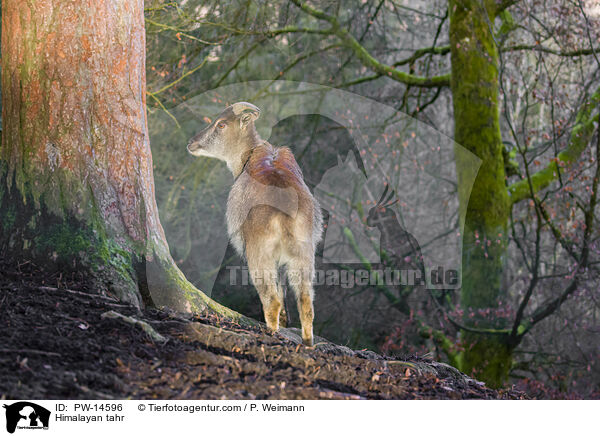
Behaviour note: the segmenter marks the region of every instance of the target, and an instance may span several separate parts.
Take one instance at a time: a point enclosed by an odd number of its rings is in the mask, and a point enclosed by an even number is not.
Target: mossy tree
[[[503,147],[500,129],[498,95],[499,82],[498,53],[491,24],[496,16],[496,6],[494,1],[487,2],[454,0],[449,3],[450,26],[449,30],[452,65],[452,76],[451,85],[454,111],[455,141],[483,160],[470,194],[463,239],[463,273],[461,293],[461,305],[465,311],[465,322],[488,328],[504,328],[504,325],[491,325],[486,316],[466,321],[472,314],[489,308],[496,309],[503,292],[502,275],[507,243],[507,229],[510,210],[510,200],[505,184],[504,162],[502,153]],[[469,374],[474,369],[480,370],[484,380],[497,380],[496,384],[500,383],[507,377],[511,356],[504,335],[488,335],[477,332],[463,331],[463,341],[468,344],[460,359],[460,368]]]
[[[188,282],[172,260],[159,218],[154,196],[153,167],[146,120],[144,0],[83,1],[51,0],[30,2],[4,0],[2,6],[2,144],[0,150],[0,249],[5,256],[33,258],[49,267],[84,270],[92,278],[122,299],[140,305],[147,303],[190,311],[212,310],[234,318],[238,315],[212,301]]]
[[[534,173],[526,172],[524,179],[507,187],[506,166],[500,126],[499,89],[499,76],[500,66],[498,48],[493,24],[497,17],[517,1],[471,0],[450,0],[449,5],[449,35],[452,71],[451,87],[454,112],[455,140],[483,160],[469,198],[463,241],[463,278],[461,292],[461,305],[465,314],[461,327],[464,349],[456,356],[461,370],[470,373],[474,372],[493,386],[500,386],[506,381],[513,362],[513,351],[532,326],[556,310],[577,287],[572,282],[551,304],[540,307],[527,318],[523,316],[536,283],[535,277],[520,304],[514,319],[481,315],[494,312],[506,298],[506,285],[503,281],[507,252],[510,214],[513,205],[525,199],[533,198],[537,214],[542,214],[536,195],[539,191],[557,179],[563,168],[575,163],[585,148],[589,146],[598,122],[597,108],[600,101],[600,88],[588,98],[579,110],[567,148],[551,161],[548,167]],[[581,258],[579,269],[585,268],[586,259]],[[593,203],[590,212],[593,216]]]

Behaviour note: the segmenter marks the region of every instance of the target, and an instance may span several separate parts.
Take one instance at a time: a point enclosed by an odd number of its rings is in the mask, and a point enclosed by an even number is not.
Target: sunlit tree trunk
[[[503,294],[503,272],[507,246],[507,229],[511,206],[506,186],[499,118],[498,96],[499,78],[498,54],[492,32],[495,15],[496,2],[492,0],[451,0],[449,4],[450,18],[450,41],[452,61],[452,88],[455,127],[455,141],[482,159],[482,164],[470,195],[468,206],[463,239],[463,274],[461,296],[461,307],[465,311],[464,324],[477,330],[505,328],[495,316],[478,316],[488,309],[496,309]],[[469,374],[475,369],[478,377],[493,386],[499,386],[507,379],[512,360],[512,347],[507,340],[509,335],[476,333],[463,330],[460,335],[465,348],[460,357],[460,369]]]
[[[83,269],[100,284],[105,284],[122,299],[139,304],[144,301],[185,310],[203,310],[210,307],[222,313],[234,314],[219,306],[189,284],[172,260],[159,219],[154,193],[154,185],[145,107],[145,38],[143,0],[2,0],[2,66],[3,130],[0,154],[0,248],[6,256],[28,256],[47,265]]]

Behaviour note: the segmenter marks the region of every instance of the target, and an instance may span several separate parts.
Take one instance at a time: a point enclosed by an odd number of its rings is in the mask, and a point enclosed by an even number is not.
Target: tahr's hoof
[[[287,320],[287,315],[283,310],[280,314],[279,321],[279,325],[284,328],[287,327],[288,319]]]
[[[311,338],[307,338],[309,339],[303,339],[303,345],[304,345],[308,347],[313,347],[313,339]]]

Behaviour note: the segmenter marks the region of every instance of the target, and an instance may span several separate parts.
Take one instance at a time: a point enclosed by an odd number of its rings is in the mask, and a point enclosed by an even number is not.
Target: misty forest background
[[[454,138],[453,101],[449,82],[441,86],[415,86],[377,70],[333,32],[329,23],[289,2],[226,1],[189,1],[181,2],[146,2],[147,54],[149,122],[159,209],[174,258],[192,282],[196,280],[195,254],[204,249],[193,242],[210,230],[202,220],[211,204],[197,194],[209,180],[214,163],[186,158],[183,144],[203,124],[202,115],[175,120],[164,114],[207,90],[230,83],[257,80],[292,80],[323,84],[357,93],[403,111]],[[591,49],[598,40],[600,5],[592,1],[521,1],[499,14],[493,23],[493,44],[498,45],[500,126],[507,186],[547,166],[569,143],[570,134],[582,102],[598,88],[599,56]],[[499,306],[509,314],[493,312],[487,316],[513,318],[529,289],[535,287],[528,304],[535,308],[559,294],[566,283],[563,277],[572,273],[574,261],[568,252],[580,250],[598,153],[597,130],[580,156],[581,165],[566,173],[535,201],[527,200],[514,205],[510,211],[508,253],[504,267],[503,292]],[[510,380],[526,389],[588,395],[599,388],[598,274],[593,260],[572,295],[555,313],[536,325],[515,350]],[[442,309],[422,293],[411,296],[409,312],[399,310],[378,289],[328,289],[320,285],[317,289],[315,333],[350,346],[401,354],[434,352],[437,359],[449,360],[441,345],[421,331],[417,313],[456,342],[457,328],[447,317],[461,318],[460,292],[452,292]],[[450,73],[448,1],[396,1],[364,0],[313,2],[314,7],[336,18],[375,60],[416,77],[437,77]],[[334,162],[337,153],[345,159],[349,149],[340,138],[339,127],[322,118],[307,117],[285,124],[272,135],[274,144],[291,146],[297,154],[307,146],[322,149],[331,144]],[[229,286],[228,274],[222,270],[211,296],[227,306],[261,320],[260,302],[254,291]],[[327,158],[310,161],[318,174],[332,165]],[[595,251],[598,232],[586,235]],[[224,260],[239,264],[229,249]],[[482,68],[475,64],[463,68]],[[318,33],[303,29],[321,29]]]
[[[532,394],[549,398],[588,397],[600,394],[600,310],[597,188],[600,171],[600,141],[598,133],[598,109],[600,101],[600,2],[595,0],[431,0],[386,0],[266,1],[146,0],[147,92],[148,118],[158,210],[173,257],[190,282],[202,288],[201,263],[207,234],[213,232],[206,219],[225,213],[217,198],[227,183],[220,162],[190,158],[185,149],[186,141],[230,101],[203,102],[214,110],[203,114],[187,103],[211,89],[238,82],[291,80],[325,85],[359,94],[406,113],[465,146],[484,161],[470,201],[463,251],[463,289],[432,293],[373,287],[316,286],[315,334],[357,349],[366,348],[395,355],[429,354],[485,381],[492,386],[512,384]],[[328,118],[312,115],[286,119],[271,133],[271,143],[290,146],[297,155],[311,189],[326,171],[354,151],[343,128]],[[244,265],[229,246],[210,296],[225,306],[262,321],[260,301],[251,287],[231,286],[226,265]],[[495,243],[484,253],[473,250],[493,239]]]

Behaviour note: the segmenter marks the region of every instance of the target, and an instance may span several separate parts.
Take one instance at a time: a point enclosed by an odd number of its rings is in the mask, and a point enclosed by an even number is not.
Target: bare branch
[[[182,29],[162,23],[157,22],[146,17],[145,22],[152,25],[153,25],[162,29],[167,30],[178,32],[179,35],[203,44],[208,45],[219,45],[219,42],[214,42],[206,41],[189,34],[183,29]]]
[[[410,57],[400,61],[396,62],[393,64],[395,67],[411,63],[428,54],[443,55],[450,53],[450,45],[438,47],[429,47],[416,50]]]
[[[593,55],[600,50],[600,48],[581,48],[579,49],[566,51],[558,50],[543,46],[538,44],[534,45],[522,44],[501,48],[501,52],[526,51],[536,51],[551,54],[558,56],[565,57],[573,57]]]
[[[585,212],[585,228],[583,238],[583,245],[580,258],[580,263],[576,266],[580,270],[588,266],[589,251],[591,235],[593,231],[593,226],[595,222],[595,211],[598,200],[598,194],[597,192],[600,181],[600,131],[597,136],[598,144],[596,151],[596,170],[592,185],[592,191],[589,206]],[[527,322],[523,325],[518,325],[518,336],[521,337],[527,333],[533,326],[541,321],[555,312],[578,287],[578,282],[576,276],[559,296],[548,303],[537,308]]]
[[[600,104],[600,86],[593,95],[583,104],[578,113],[572,130],[568,147],[560,153],[556,158],[552,160],[548,166],[527,178],[514,183],[508,187],[511,196],[511,200],[513,204],[531,197],[532,193],[534,194],[545,188],[552,182],[558,178],[562,167],[568,167],[574,163],[585,149],[589,143],[595,130],[595,127],[599,120],[599,114],[592,115],[592,113]]]
[[[330,32],[338,37],[348,49],[352,50],[361,63],[381,75],[411,86],[417,86],[430,88],[450,85],[450,74],[430,77],[423,77],[414,75],[398,70],[395,68],[377,61],[347,30],[341,27],[339,22],[335,17],[324,12],[313,8],[298,0],[290,0],[297,6],[305,12],[314,17],[327,22],[331,24]]]
[[[519,332],[519,336],[523,336],[525,334],[536,324],[555,312],[562,304],[577,288],[578,283],[575,278],[563,291],[558,297],[552,300],[547,304],[535,310],[529,320],[526,325],[521,327]]]
[[[154,97],[158,94],[163,92],[168,89],[172,87],[181,81],[188,76],[192,74],[204,66],[208,59],[208,55],[201,63],[192,69],[187,71],[174,81],[164,86],[158,90],[154,92],[149,92],[146,94],[150,94]]]

